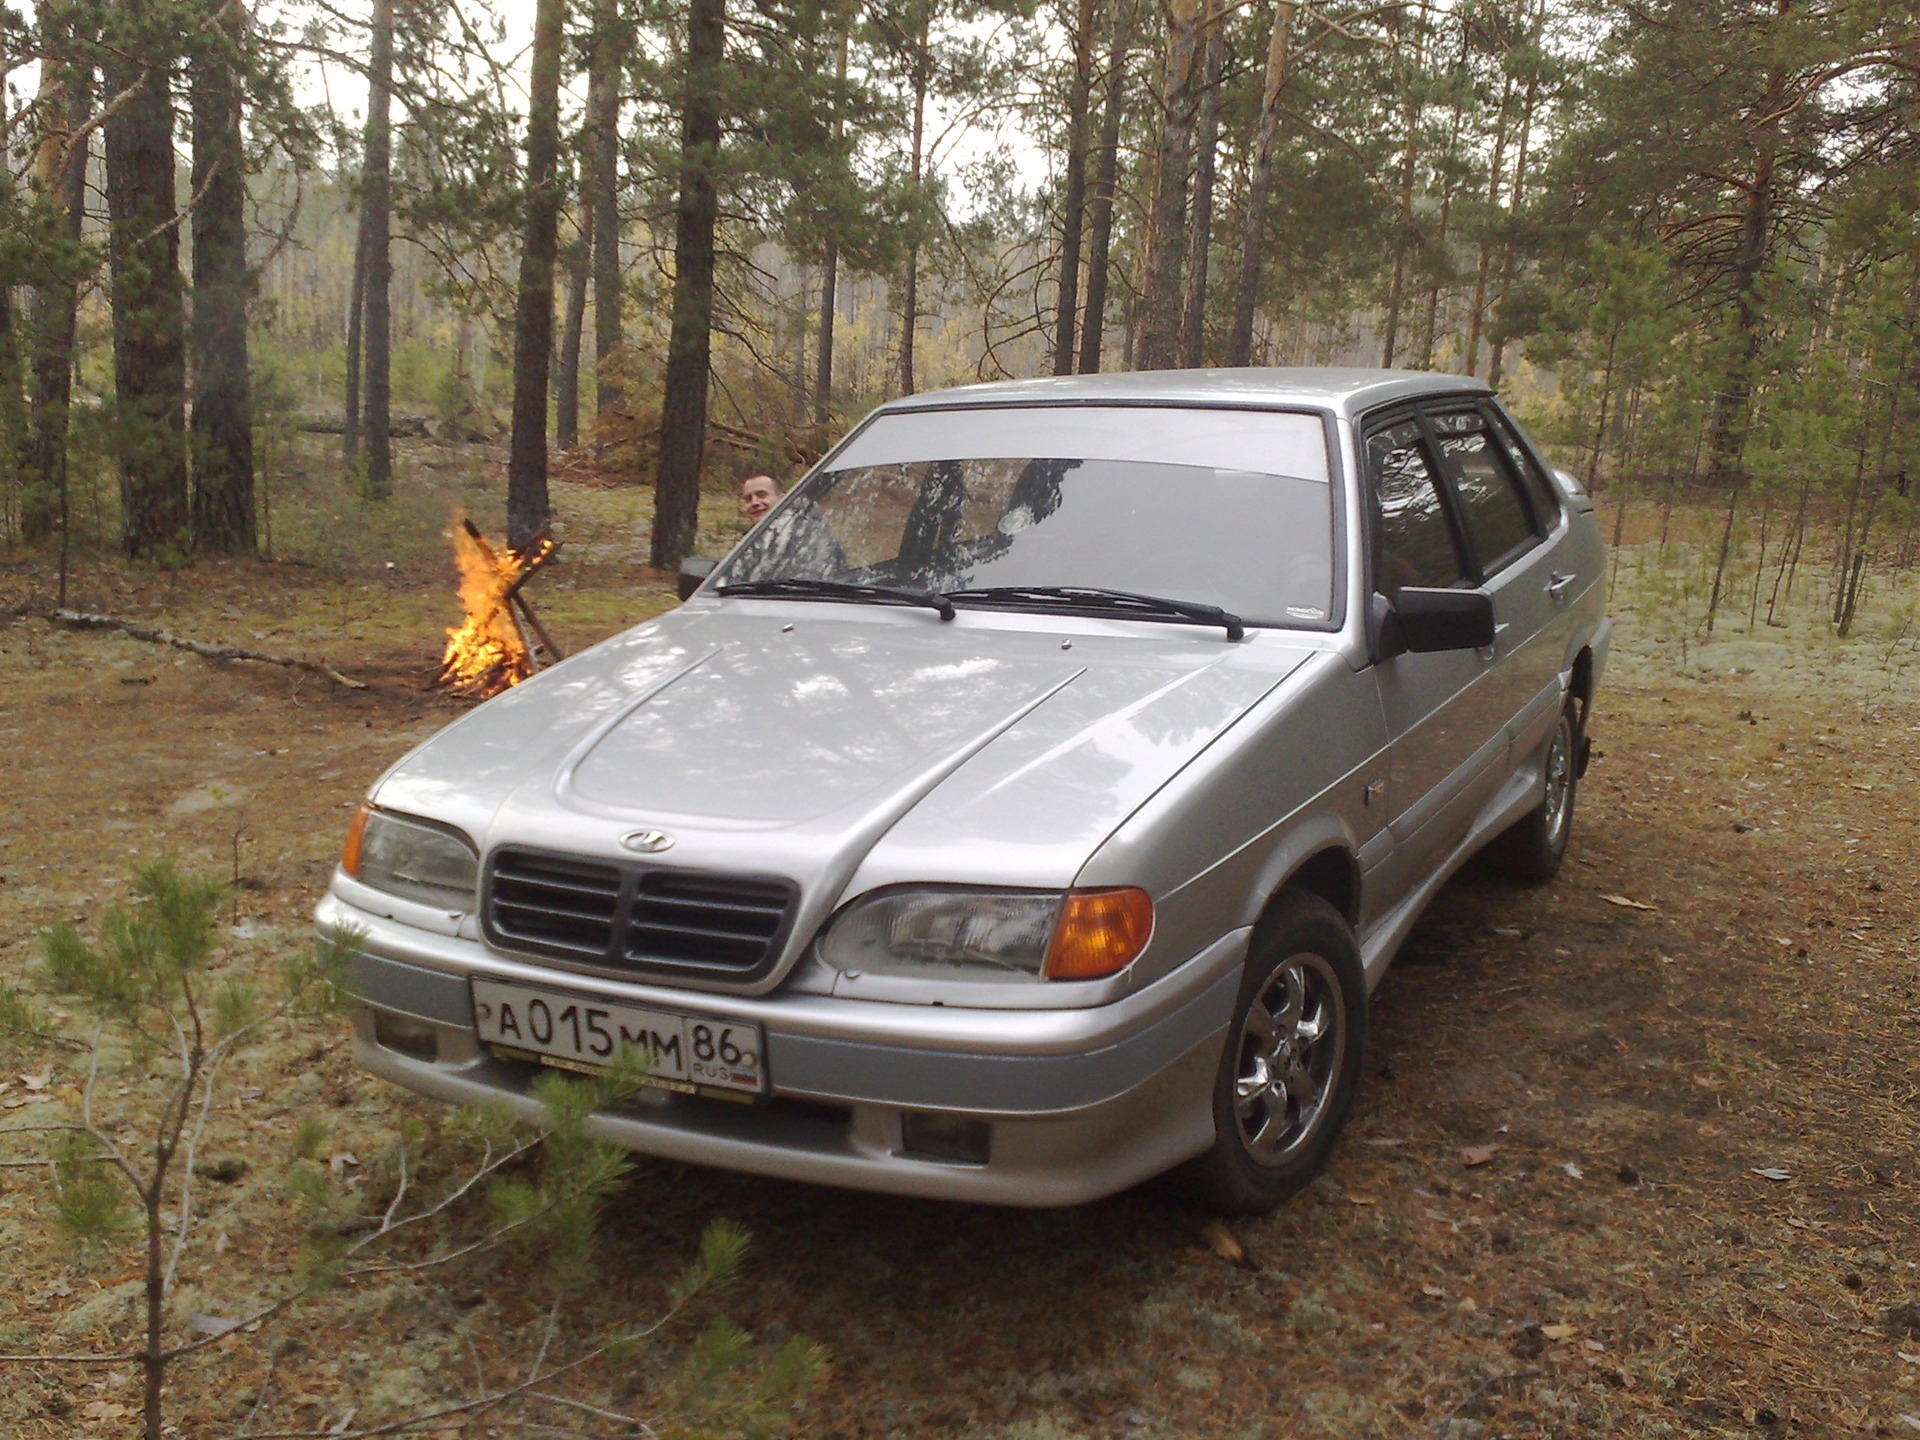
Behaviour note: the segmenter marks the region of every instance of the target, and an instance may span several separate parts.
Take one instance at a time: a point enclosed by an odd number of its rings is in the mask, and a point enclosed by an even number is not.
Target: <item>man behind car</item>
[[[740,494],[741,503],[750,524],[757,524],[784,495],[784,489],[769,475],[761,474],[750,477],[742,483]]]

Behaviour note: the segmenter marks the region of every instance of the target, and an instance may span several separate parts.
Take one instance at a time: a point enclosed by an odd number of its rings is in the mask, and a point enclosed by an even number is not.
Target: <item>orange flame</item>
[[[518,583],[547,557],[555,542],[542,535],[525,555],[503,548],[497,553],[461,514],[449,532],[460,574],[459,595],[466,617],[459,627],[450,627],[437,685],[483,698],[515,685],[535,672],[534,657],[511,604]]]

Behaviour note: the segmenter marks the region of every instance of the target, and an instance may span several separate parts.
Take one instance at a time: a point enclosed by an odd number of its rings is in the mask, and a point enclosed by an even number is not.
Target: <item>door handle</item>
[[[1573,573],[1554,572],[1546,588],[1546,593],[1556,601],[1563,600],[1568,589],[1578,577]]]

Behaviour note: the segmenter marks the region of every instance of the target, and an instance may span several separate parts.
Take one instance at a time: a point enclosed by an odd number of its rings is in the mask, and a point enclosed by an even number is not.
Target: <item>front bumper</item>
[[[742,997],[583,977],[497,952],[472,939],[429,932],[370,913],[329,894],[315,916],[323,931],[346,924],[364,933],[354,972],[362,1006],[355,1020],[355,1056],[366,1069],[407,1088],[454,1104],[505,1103],[531,1121],[541,1114],[528,1089],[540,1067],[498,1059],[475,1041],[468,978],[476,975],[545,985],[627,1003],[756,1021],[765,1027],[769,1096],[758,1104],[648,1090],[593,1118],[594,1133],[627,1148],[672,1159],[793,1179],[918,1196],[1033,1206],[1077,1204],[1122,1190],[1202,1151],[1212,1142],[1211,1095],[1222,1039],[1235,999],[1249,931],[1234,930],[1154,984],[1110,1004],[1082,1009],[972,1010],[795,994]],[[991,1125],[990,1158],[980,1165],[939,1159],[909,1150],[902,1139],[905,1116],[923,1110],[980,1119]],[[382,1044],[376,1035],[377,1010],[430,1025],[436,1043],[430,1060]]]

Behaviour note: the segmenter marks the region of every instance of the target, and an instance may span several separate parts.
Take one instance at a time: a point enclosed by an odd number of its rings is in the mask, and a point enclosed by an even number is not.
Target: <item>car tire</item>
[[[1213,1090],[1214,1145],[1175,1175],[1180,1189],[1190,1198],[1218,1212],[1250,1215],[1268,1212],[1307,1185],[1324,1165],[1352,1106],[1360,1073],[1366,1032],[1367,986],[1354,936],[1345,919],[1326,901],[1300,891],[1283,892],[1255,931]]]
[[[1537,805],[1493,842],[1488,855],[1502,875],[1523,883],[1538,884],[1551,880],[1561,868],[1571,836],[1579,775],[1579,757],[1583,733],[1583,716],[1576,700],[1569,699],[1549,736],[1542,762],[1541,796]]]

